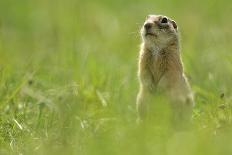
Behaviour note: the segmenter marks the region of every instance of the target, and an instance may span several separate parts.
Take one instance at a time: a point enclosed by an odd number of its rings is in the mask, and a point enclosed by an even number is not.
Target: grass
[[[127,154],[135,154],[200,155],[228,155],[232,153],[232,94],[231,82],[232,68],[232,56],[231,31],[232,23],[230,17],[232,2],[225,0],[185,1],[181,0],[167,1],[136,0],[100,1],[62,0],[52,1],[43,0],[37,1],[22,0],[18,1],[0,1],[0,154]],[[161,111],[154,121],[143,127],[136,126],[135,98],[138,91],[137,70],[137,60],[140,41],[139,29],[143,22],[146,15],[153,13],[164,14],[175,19],[179,26],[182,46],[182,55],[186,71],[195,94],[196,104],[193,114],[193,124],[189,132],[176,132],[171,129],[166,108],[161,106]],[[158,105],[163,105],[161,100]]]

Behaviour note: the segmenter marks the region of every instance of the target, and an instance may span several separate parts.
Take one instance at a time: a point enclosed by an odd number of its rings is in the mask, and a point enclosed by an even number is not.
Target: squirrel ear
[[[178,28],[176,22],[173,20],[171,21],[174,28],[175,29],[177,30]]]

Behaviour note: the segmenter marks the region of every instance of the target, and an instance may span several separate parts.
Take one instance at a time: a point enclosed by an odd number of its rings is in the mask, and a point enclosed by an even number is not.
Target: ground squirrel
[[[140,89],[137,98],[137,108],[140,120],[146,118],[148,104],[160,104],[158,103],[148,103],[149,97],[157,93],[157,89],[161,89],[165,95],[170,101],[172,107],[175,107],[173,112],[175,116],[184,119],[188,119],[191,115],[193,104],[193,96],[189,84],[185,75],[183,71],[183,67],[179,49],[179,41],[178,30],[177,25],[175,21],[165,16],[161,15],[149,15],[146,19],[141,31],[142,42],[140,51],[138,69],[138,73],[140,85]]]

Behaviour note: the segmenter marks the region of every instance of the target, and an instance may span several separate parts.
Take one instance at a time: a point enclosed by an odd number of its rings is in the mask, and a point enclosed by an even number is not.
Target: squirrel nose
[[[146,30],[148,30],[152,27],[152,23],[146,23],[144,26]]]

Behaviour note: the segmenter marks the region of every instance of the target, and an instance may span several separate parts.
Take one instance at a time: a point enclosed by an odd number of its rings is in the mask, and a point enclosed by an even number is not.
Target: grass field
[[[58,0],[54,1],[44,0],[37,1],[23,0],[18,1],[8,0],[0,0],[0,151],[0,155],[11,154],[69,154],[86,155],[90,154],[103,155],[123,154],[130,155],[232,155],[232,31],[232,21],[230,16],[232,9],[232,1],[226,0],[197,0],[193,1],[175,0],[171,1],[165,0],[160,1],[148,0],[100,0],[96,1],[70,0]],[[171,130],[166,108],[161,106],[159,114],[154,120],[142,127],[136,125],[136,116],[135,101],[138,90],[137,69],[137,61],[140,41],[139,30],[147,14],[164,14],[176,20],[180,30],[182,56],[184,63],[185,71],[188,76],[195,95],[196,105],[193,112],[193,122],[191,128],[188,132],[178,132]],[[161,100],[157,105],[163,105]]]

